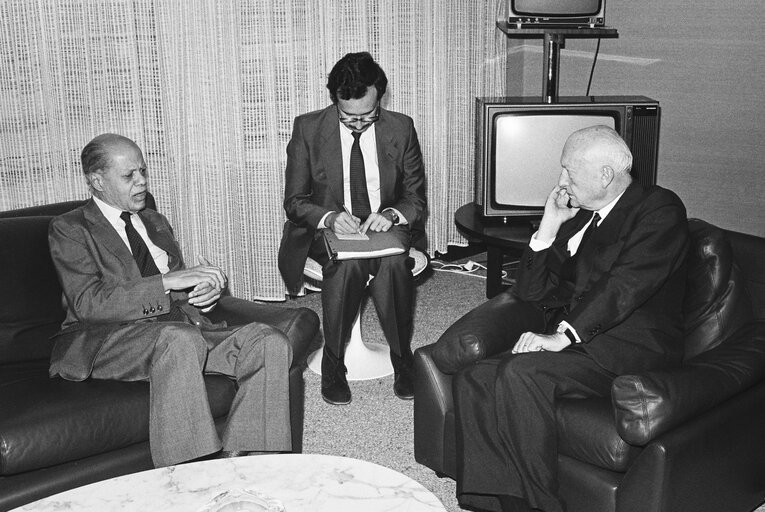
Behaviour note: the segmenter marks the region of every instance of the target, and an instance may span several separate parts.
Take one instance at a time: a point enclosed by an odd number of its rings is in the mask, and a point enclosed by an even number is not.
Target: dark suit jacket
[[[339,122],[336,107],[332,105],[324,109],[301,115],[295,119],[292,137],[288,145],[284,206],[288,219],[285,225],[279,252],[279,267],[289,291],[294,293],[300,290],[305,262],[319,221],[328,211],[342,211],[343,200],[343,169]],[[395,208],[405,217],[412,231],[412,245],[424,249],[425,178],[420,147],[412,120],[408,116],[380,108],[380,116],[375,126],[380,179],[381,210],[390,207]]]
[[[142,278],[130,250],[91,198],[85,205],[53,219],[49,228],[49,243],[52,258],[62,284],[66,313],[61,332],[56,336],[51,358],[51,375],[60,374],[69,380],[83,380],[90,375],[94,361],[103,341],[116,324],[147,321],[169,312],[172,301],[188,297],[184,292],[165,293],[161,275]],[[147,208],[139,213],[153,242],[168,253],[168,265],[171,272],[183,268],[181,251],[167,219],[155,211]],[[193,306],[186,304],[183,308],[184,313],[198,321],[206,321]],[[65,371],[60,364],[65,360]]]
[[[617,374],[631,373],[679,363],[683,352],[682,329],[682,305],[686,282],[685,263],[688,246],[688,229],[685,209],[680,199],[673,193],[657,186],[647,187],[632,183],[583,248],[577,259],[576,280],[573,292],[560,284],[559,273],[567,256],[567,242],[591,217],[591,212],[583,210],[575,217],[562,225],[554,243],[549,249],[535,253],[528,248],[524,253],[514,293],[522,300],[536,302],[545,307],[560,308],[555,321],[565,320],[575,328],[583,343],[582,348],[603,367]]]

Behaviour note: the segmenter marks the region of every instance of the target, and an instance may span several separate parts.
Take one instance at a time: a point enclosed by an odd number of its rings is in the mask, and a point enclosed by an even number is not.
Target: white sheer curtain
[[[190,265],[202,255],[228,269],[233,295],[254,299],[283,300],[285,291],[275,263],[284,217],[282,201],[286,147],[295,115],[327,105],[326,75],[335,61],[347,52],[369,50],[387,72],[390,83],[384,106],[412,115],[420,137],[428,179],[429,217],[427,227],[430,252],[446,252],[448,244],[465,244],[453,224],[454,211],[473,197],[473,97],[504,94],[506,38],[494,28],[498,0],[465,2],[458,0],[247,0],[235,1],[213,0],[0,0],[0,210],[88,197],[79,166],[79,149],[96,134],[109,131],[132,137],[142,148],[151,171],[151,186],[161,211],[171,220]]]

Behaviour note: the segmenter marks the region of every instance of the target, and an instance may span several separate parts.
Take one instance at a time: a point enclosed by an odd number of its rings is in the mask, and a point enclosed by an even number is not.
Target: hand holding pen
[[[328,225],[336,234],[349,234],[360,233],[360,219],[352,215],[345,205],[343,205],[343,211],[338,213],[334,213],[333,216],[328,219]]]

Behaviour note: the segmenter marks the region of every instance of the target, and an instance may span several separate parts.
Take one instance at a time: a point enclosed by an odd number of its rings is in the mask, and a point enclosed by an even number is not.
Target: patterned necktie
[[[352,132],[354,140],[351,150],[350,159],[350,186],[352,213],[363,221],[370,215],[371,211],[366,179],[364,161],[359,142],[362,132]]]
[[[120,216],[125,223],[125,229],[130,246],[135,260],[140,272],[143,277],[151,276],[159,274],[160,272],[155,263],[146,244],[134,227],[131,220],[131,212],[123,211]]]

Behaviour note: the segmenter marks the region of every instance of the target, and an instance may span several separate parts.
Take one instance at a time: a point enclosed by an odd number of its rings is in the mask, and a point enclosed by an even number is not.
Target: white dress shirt
[[[372,212],[377,212],[381,206],[380,176],[376,143],[376,137],[375,124],[372,124],[362,133],[359,142],[364,162],[367,191],[369,196],[370,208]],[[344,203],[347,209],[352,213],[350,183],[350,155],[354,139],[352,130],[339,121],[343,169],[343,185]],[[408,222],[399,211],[394,208],[388,208],[384,210],[393,210],[399,218],[398,224],[407,224]],[[331,212],[327,212],[321,219],[318,228],[328,227],[325,221]]]
[[[155,263],[161,274],[166,274],[169,270],[169,260],[168,255],[165,251],[154,244],[148,236],[146,228],[139,215],[133,213],[131,216],[131,221],[134,227],[146,244]],[[106,203],[95,196],[93,196],[94,201],[106,218],[108,222],[112,225],[128,248],[131,249],[125,228],[125,223],[120,216],[123,211]]]

